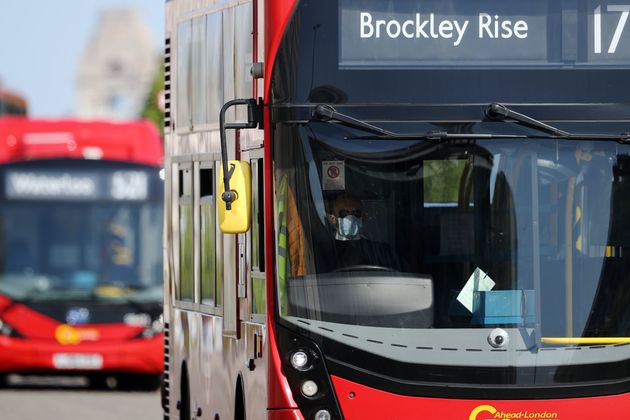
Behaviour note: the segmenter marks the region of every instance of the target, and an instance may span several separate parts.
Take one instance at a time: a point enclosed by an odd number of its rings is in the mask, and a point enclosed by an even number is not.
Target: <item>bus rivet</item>
[[[354,399],[356,395],[355,392],[350,392],[349,394],[349,398],[352,399]]]

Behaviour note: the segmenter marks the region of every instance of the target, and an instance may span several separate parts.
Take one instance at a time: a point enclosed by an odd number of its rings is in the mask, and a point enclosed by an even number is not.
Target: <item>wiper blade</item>
[[[614,140],[623,143],[630,143],[630,133],[614,134],[578,134],[565,131],[528,116],[515,111],[499,103],[491,103],[485,109],[485,114],[487,118],[497,121],[513,121],[549,134],[557,138],[561,138],[573,140]]]
[[[344,114],[338,113],[331,105],[322,105],[320,104],[314,109],[313,114],[314,117],[323,122],[336,121],[348,126],[356,128],[383,136],[392,136],[396,134],[389,131],[354,118]]]
[[[566,137],[572,135],[569,133],[530,117],[512,110],[504,105],[497,103],[492,103],[486,107],[485,114],[489,119],[500,121],[504,121],[511,119],[522,124],[556,136]]]
[[[338,112],[330,105],[321,104],[316,106],[313,112],[313,117],[319,121],[326,122],[334,121],[349,127],[356,128],[373,134],[373,136],[360,136],[347,138],[354,140],[368,140],[372,139],[385,140],[416,140],[420,139],[436,143],[446,140],[520,139],[534,137],[526,134],[501,134],[479,133],[449,133],[445,131],[432,131],[417,133],[396,133],[368,123]],[[515,111],[499,103],[492,103],[485,108],[485,115],[490,119],[498,121],[516,122],[543,132],[556,139],[578,140],[595,141],[593,140],[614,141],[630,144],[630,132],[619,134],[595,134],[591,133],[583,134],[570,133]]]
[[[521,135],[501,135],[489,134],[457,133],[453,134],[445,131],[431,131],[419,133],[406,133],[404,134],[392,132],[379,127],[338,112],[332,106],[320,104],[316,106],[313,112],[313,116],[318,120],[324,122],[334,121],[353,128],[357,128],[375,134],[377,139],[382,140],[413,140],[422,139],[433,142],[437,142],[449,139],[483,139],[506,138],[524,138],[527,136]],[[362,137],[352,137],[352,139],[372,139],[375,137],[369,136]]]

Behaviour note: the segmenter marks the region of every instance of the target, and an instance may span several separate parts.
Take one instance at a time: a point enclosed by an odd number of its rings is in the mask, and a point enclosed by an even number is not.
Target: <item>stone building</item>
[[[80,59],[77,81],[77,116],[81,118],[94,119],[133,119],[138,117],[142,110],[151,84],[159,65],[159,57],[153,43],[152,34],[137,11],[133,9],[110,9],[102,13],[93,36],[88,43]]]

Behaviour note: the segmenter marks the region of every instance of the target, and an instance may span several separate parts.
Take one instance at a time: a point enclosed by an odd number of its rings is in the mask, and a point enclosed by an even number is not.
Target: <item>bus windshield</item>
[[[45,300],[87,299],[159,301],[161,297],[161,257],[162,215],[160,182],[157,169],[138,165],[89,162],[89,171],[85,163],[60,165],[50,164],[17,164],[4,166],[3,171],[5,197],[0,208],[0,244],[2,248],[0,264],[0,292],[20,301]]]
[[[515,139],[446,140],[437,144],[422,140],[379,140],[338,124],[311,121],[302,125],[278,123],[276,127],[275,173],[278,310],[284,324],[315,339],[329,358],[364,369],[426,382],[490,384],[544,385],[608,381],[628,377],[626,361],[630,338],[630,251],[628,203],[630,199],[630,146],[611,141],[553,139],[544,136]],[[506,128],[500,123],[466,124],[467,133]],[[427,131],[407,126],[407,132]],[[586,364],[600,367],[583,369]]]

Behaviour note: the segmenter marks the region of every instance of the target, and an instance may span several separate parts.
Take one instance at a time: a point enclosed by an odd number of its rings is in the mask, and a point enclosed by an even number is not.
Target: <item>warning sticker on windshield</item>
[[[322,166],[323,190],[345,190],[345,163],[342,161],[323,161]]]

